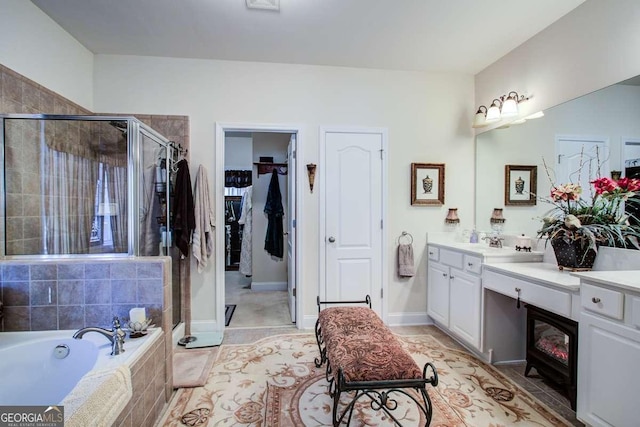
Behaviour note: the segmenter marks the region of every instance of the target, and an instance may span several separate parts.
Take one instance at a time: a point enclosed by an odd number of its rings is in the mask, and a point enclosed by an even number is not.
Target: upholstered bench
[[[401,425],[392,412],[397,406],[397,401],[388,396],[392,393],[400,393],[412,399],[424,414],[427,427],[432,419],[431,401],[426,390],[426,384],[437,386],[438,381],[436,369],[431,363],[427,363],[421,370],[413,359],[402,347],[397,338],[372,309],[370,297],[368,295],[364,301],[324,302],[317,299],[319,314],[315,329],[320,355],[315,361],[317,368],[327,362],[326,373],[330,394],[333,399],[333,425],[338,426],[347,415],[346,423],[349,425],[356,402],[361,398],[368,397],[374,410],[383,410],[397,425]],[[355,392],[351,401],[340,411],[340,397],[342,392]],[[321,309],[321,305],[368,304],[368,307],[350,305]],[[413,389],[422,396],[422,403],[413,394],[404,389]],[[427,378],[427,370],[431,370],[431,376]]]

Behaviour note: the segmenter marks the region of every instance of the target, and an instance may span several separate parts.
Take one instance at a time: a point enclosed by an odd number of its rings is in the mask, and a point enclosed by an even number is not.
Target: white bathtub
[[[105,337],[97,333],[90,332],[84,335],[82,339],[72,339],[73,331],[11,332],[0,333],[0,378],[2,378],[0,389],[0,405],[51,405],[60,404],[67,395],[71,393],[83,376],[91,371],[115,370],[119,366],[125,364],[129,367],[142,356],[160,334],[162,330],[155,328],[146,337],[135,339],[126,339],[124,345],[125,352],[116,356],[110,356],[111,344]],[[65,358],[57,359],[54,355],[55,347],[61,344],[68,345],[70,352]]]

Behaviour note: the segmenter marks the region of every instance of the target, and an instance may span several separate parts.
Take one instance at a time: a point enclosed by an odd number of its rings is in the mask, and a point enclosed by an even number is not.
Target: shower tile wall
[[[94,113],[76,104],[41,85],[0,64],[0,113],[31,113],[77,115],[90,115]],[[12,210],[7,218],[8,240],[12,248],[21,249],[26,253],[39,253],[39,247],[42,237],[40,233],[40,199],[36,199],[32,193],[17,193],[7,194],[7,211]],[[176,143],[188,150],[190,141],[189,128],[189,120],[187,116],[167,115],[148,115],[132,113],[127,115],[135,117]],[[39,192],[40,178],[28,162],[40,155],[27,150],[21,151],[23,146],[33,146],[22,142],[38,137],[39,125],[34,123],[25,129],[19,129],[19,138],[17,133],[11,138],[19,142],[19,148],[11,149],[15,153],[19,153],[24,164],[20,170],[27,169],[28,174],[26,178],[19,173],[7,173],[7,184],[11,175],[12,191],[17,191],[16,186],[33,189],[36,184]],[[189,258],[177,261],[171,270],[174,276],[173,282],[179,281],[181,285],[177,289],[184,288],[190,281]],[[0,239],[6,231],[0,226]],[[99,115],[124,115],[105,112]],[[37,204],[39,213],[33,216]],[[34,249],[38,245],[38,252]],[[170,292],[167,299],[171,299]]]
[[[33,166],[39,164],[40,158],[39,142],[41,126],[39,121],[8,121],[5,153],[7,164],[14,166],[6,170],[7,211],[6,226],[7,254],[41,254],[42,250],[41,182],[40,169]],[[89,115],[93,113],[23,76],[0,64],[0,113],[30,113],[80,115]],[[106,137],[118,137],[118,134],[104,135],[106,127],[96,123],[72,123],[64,121],[51,123],[45,128],[45,135],[48,141],[55,145],[72,143],[83,144]],[[188,117],[184,116],[144,115],[132,114],[168,138],[187,148],[189,140]],[[0,229],[0,238],[5,231]]]
[[[36,121],[31,122],[22,121],[8,123],[5,153],[7,163],[14,166],[6,170],[7,211],[6,215],[7,253],[34,254],[41,253],[42,229],[40,210],[40,186],[41,180],[39,168],[34,168],[39,162],[39,142],[40,123]],[[0,64],[0,113],[92,114],[91,112],[73,103]]]

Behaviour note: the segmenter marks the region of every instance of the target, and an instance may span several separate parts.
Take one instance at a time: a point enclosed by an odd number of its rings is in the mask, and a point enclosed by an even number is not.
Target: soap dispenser
[[[470,238],[470,243],[478,243],[478,234],[475,228],[475,226],[471,233]]]

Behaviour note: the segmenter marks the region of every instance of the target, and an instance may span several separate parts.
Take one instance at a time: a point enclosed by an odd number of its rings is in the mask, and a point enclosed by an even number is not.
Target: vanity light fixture
[[[498,121],[501,117],[501,112],[502,103],[500,99],[494,99],[492,103],[487,112],[486,118],[486,122],[489,123]]]
[[[474,121],[472,125],[473,128],[479,128],[487,126],[488,124],[486,121],[487,108],[483,105],[481,105],[476,113],[474,117]]]
[[[472,127],[475,128],[483,127],[493,122],[512,117],[517,117],[519,113],[518,104],[531,98],[524,95],[519,95],[516,91],[511,91],[507,94],[494,99],[488,109],[483,105],[480,106],[474,117]]]

